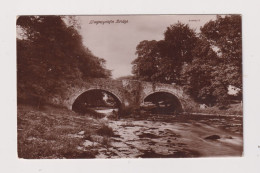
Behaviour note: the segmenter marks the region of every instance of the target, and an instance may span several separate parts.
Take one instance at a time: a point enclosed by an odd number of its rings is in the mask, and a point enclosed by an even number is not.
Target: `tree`
[[[196,46],[193,50],[192,54],[194,60],[190,63],[185,64],[180,75],[182,80],[182,84],[189,93],[195,100],[199,102],[206,103],[209,105],[215,104],[216,100],[216,96],[213,93],[216,88],[213,86],[214,82],[213,71],[214,73],[216,67],[218,67],[220,60],[217,55],[217,54],[211,47],[208,41],[202,38],[200,38],[197,42]]]
[[[147,81],[158,81],[159,77],[158,65],[160,62],[160,56],[158,50],[157,41],[153,40],[151,41],[143,40],[145,41],[140,42],[137,47],[136,49],[136,53],[138,56],[132,63],[133,65],[132,72],[135,76],[137,79]]]
[[[164,34],[164,40],[158,41],[147,41],[147,40],[140,42],[136,49],[137,58],[132,62],[133,66],[133,73],[138,79],[143,80],[155,82],[174,83],[180,84],[180,79],[179,75],[183,65],[186,63],[191,62],[192,58],[192,54],[191,52],[194,47],[196,43],[196,36],[194,31],[189,28],[190,27],[179,22],[178,23],[167,28]]]
[[[231,85],[242,89],[242,65],[241,22],[241,17],[236,15],[227,15],[229,16],[222,17],[218,16],[217,20],[206,23],[201,29],[201,33],[198,41],[192,53],[194,60],[182,71],[183,83],[186,87],[190,93],[197,101],[208,104],[214,104],[216,103],[222,106],[228,104],[228,86]]]
[[[228,15],[224,17],[217,16],[217,20],[211,21],[204,25],[201,29],[201,35],[209,41],[211,45],[219,49],[219,55],[225,65],[225,69],[228,68],[223,75],[224,78],[228,84],[233,85],[237,87],[242,89],[242,34],[241,15]]]
[[[72,24],[68,27],[61,16],[20,16],[17,20],[17,28],[22,30],[22,37],[17,39],[17,67],[18,97],[32,97],[33,100],[37,99],[42,100],[53,94],[62,94],[65,88],[76,80],[85,80],[94,77],[109,77],[111,72],[104,68],[105,61],[93,55],[89,49],[82,44],[82,38]]]
[[[178,22],[178,23],[169,27],[167,27],[167,29],[164,34],[165,38],[164,37],[165,42],[164,51],[162,51],[163,55],[164,56],[171,59],[176,63],[181,65],[185,62],[188,63],[192,61],[192,51],[196,44],[197,39],[196,36],[195,31],[189,28],[189,26]]]

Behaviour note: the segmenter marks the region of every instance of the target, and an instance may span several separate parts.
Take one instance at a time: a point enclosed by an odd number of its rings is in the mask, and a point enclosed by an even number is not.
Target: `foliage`
[[[183,83],[187,88],[191,95],[197,100],[203,103],[209,104],[213,104],[217,103],[221,106],[226,106],[228,103],[229,94],[228,96],[228,86],[231,85],[242,89],[242,63],[241,24],[241,17],[236,15],[228,16],[223,18],[218,16],[216,21],[211,21],[207,23],[201,28],[201,32],[199,40],[193,50],[193,54],[194,60],[184,68],[182,74],[183,79]]]
[[[226,66],[219,70],[220,73],[223,69],[229,68],[224,73],[222,77],[231,85],[233,85],[239,88],[242,88],[242,40],[241,15],[229,15],[224,17],[218,16],[216,21],[211,21],[206,24],[201,29],[201,35],[209,41],[211,45],[216,47],[219,49],[220,57]]]
[[[164,34],[165,37],[164,40],[158,41],[153,40],[149,41],[145,40],[139,43],[136,49],[137,58],[132,62],[133,66],[133,73],[138,79],[147,81],[169,83],[179,83],[180,81],[179,74],[185,62],[190,62],[192,57],[191,55],[191,51],[195,45],[196,39],[195,32],[188,27],[188,26],[181,23],[178,23],[169,27],[168,27]]]
[[[62,94],[63,89],[67,87],[67,85],[74,82],[74,80],[87,80],[88,78],[99,77],[110,77],[110,71],[106,70],[104,66],[105,60],[97,57],[92,54],[91,51],[82,44],[82,39],[78,32],[74,27],[75,21],[69,20],[71,25],[66,25],[66,24],[61,16],[20,16],[17,20],[17,30],[22,30],[21,36],[17,38],[17,59],[18,93],[18,98],[29,97],[35,103],[35,99],[42,100],[53,94]]]
[[[184,66],[181,73],[182,80],[182,84],[192,97],[197,101],[204,103],[210,104],[214,104],[217,98],[213,95],[214,87],[212,84],[214,83],[214,79],[212,77],[213,71],[214,73],[214,68],[218,67],[218,66],[220,62],[218,58],[216,53],[211,48],[209,43],[204,39],[199,39],[196,46],[193,50],[193,56],[194,58],[192,62]]]
[[[137,47],[136,54],[139,56],[132,62],[133,66],[132,72],[135,75],[137,79],[147,81],[156,81],[156,79],[158,75],[158,67],[157,65],[160,57],[158,56],[158,52],[157,41],[154,40],[150,41],[145,40],[141,42],[140,42]]]

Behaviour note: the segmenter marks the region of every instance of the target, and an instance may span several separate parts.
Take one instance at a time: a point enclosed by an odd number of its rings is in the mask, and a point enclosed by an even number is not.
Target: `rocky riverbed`
[[[190,116],[184,115],[180,116],[164,115],[151,115],[148,117],[144,117],[124,118],[117,121],[105,120],[113,130],[115,134],[114,136],[108,139],[106,147],[102,147],[97,144],[95,147],[98,151],[96,158],[170,158],[193,157],[211,157],[234,156],[241,156],[243,151],[243,135],[242,117],[202,116],[196,115]]]
[[[34,159],[39,159],[66,158],[70,159],[81,158],[162,158],[207,157],[241,156],[243,152],[243,118],[240,116],[232,116],[192,115],[188,114],[184,115],[158,115],[146,113],[135,114],[125,117],[121,117],[118,121],[113,115],[113,111],[101,116],[97,116],[90,114],[83,115],[77,114],[68,110],[49,106],[42,109],[38,109],[30,106],[20,105],[18,108],[17,128],[18,138],[18,154],[19,158]]]

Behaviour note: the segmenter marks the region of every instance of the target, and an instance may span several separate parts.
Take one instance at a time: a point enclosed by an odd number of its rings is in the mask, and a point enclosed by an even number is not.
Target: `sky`
[[[211,20],[215,20],[217,15],[123,15],[125,16],[119,15],[121,16],[78,16],[81,26],[80,33],[83,38],[83,44],[90,49],[93,54],[98,57],[106,60],[106,68],[112,70],[112,77],[117,78],[122,76],[131,75],[131,71],[132,67],[131,63],[137,56],[135,55],[136,47],[141,41],[146,40],[162,40],[164,37],[163,33],[166,31],[167,27],[176,23],[179,21],[182,23],[189,25],[191,29],[195,29],[196,32],[199,32],[200,27]]]

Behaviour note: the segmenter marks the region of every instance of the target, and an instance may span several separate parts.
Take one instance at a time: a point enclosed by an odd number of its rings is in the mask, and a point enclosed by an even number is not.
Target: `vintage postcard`
[[[79,16],[53,15],[25,15],[17,16],[16,26],[17,60],[17,131],[18,157],[26,159],[84,159],[107,158],[180,158],[223,157],[243,157],[243,116],[242,53],[242,17],[238,14],[219,15],[215,14],[205,15],[83,15]]]

